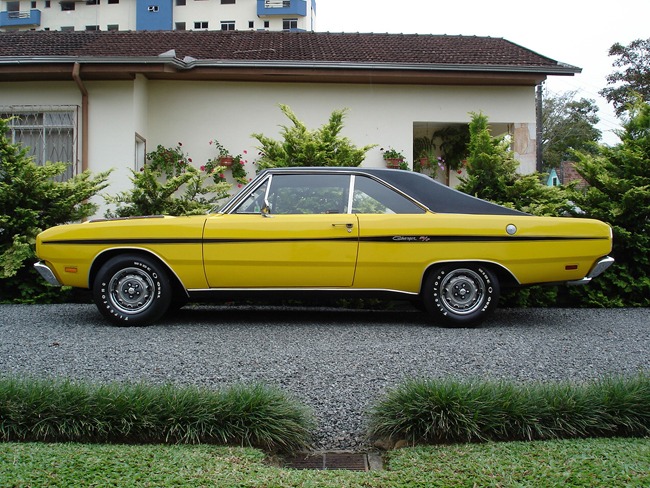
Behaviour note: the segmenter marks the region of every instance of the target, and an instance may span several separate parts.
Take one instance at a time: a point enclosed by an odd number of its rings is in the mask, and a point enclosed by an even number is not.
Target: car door
[[[214,215],[207,219],[204,232],[204,267],[210,288],[244,288],[349,287],[353,284],[358,248],[358,219],[349,212],[350,175],[342,174],[285,174],[271,176],[229,213]]]

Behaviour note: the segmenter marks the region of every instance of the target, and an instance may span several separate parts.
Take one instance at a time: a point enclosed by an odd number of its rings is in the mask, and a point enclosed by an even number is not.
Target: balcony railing
[[[41,22],[41,11],[37,9],[33,9],[29,11],[0,11],[0,27],[29,27],[40,26]]]
[[[307,16],[307,0],[257,0],[257,16],[287,15],[302,16]]]

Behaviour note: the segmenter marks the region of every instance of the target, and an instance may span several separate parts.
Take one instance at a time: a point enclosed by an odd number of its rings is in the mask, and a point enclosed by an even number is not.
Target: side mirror
[[[262,216],[266,218],[270,218],[272,217],[271,212],[271,208],[269,203],[266,199],[264,202],[264,206],[262,207],[260,212]]]

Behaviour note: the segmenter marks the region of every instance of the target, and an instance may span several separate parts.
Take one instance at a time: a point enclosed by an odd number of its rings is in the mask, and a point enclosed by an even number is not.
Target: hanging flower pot
[[[233,157],[231,156],[221,156],[219,159],[219,163],[221,166],[230,167],[233,165]]]
[[[424,158],[420,158],[419,163],[420,161],[420,167],[423,168],[429,168],[430,166],[430,161],[428,157],[422,157]]]

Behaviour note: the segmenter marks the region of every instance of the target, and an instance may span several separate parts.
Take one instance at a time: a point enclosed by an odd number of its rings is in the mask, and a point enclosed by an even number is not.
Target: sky
[[[650,0],[617,0],[613,3],[602,0],[560,0],[528,1],[498,0],[494,1],[473,0],[317,0],[316,30],[333,32],[390,33],[483,36],[504,38],[549,58],[581,68],[583,72],[572,77],[549,76],[545,86],[550,94],[562,94],[568,91],[576,91],[576,98],[594,99],[599,107],[598,115],[601,120],[598,126],[602,133],[602,142],[615,145],[619,140],[612,131],[620,128],[620,121],[616,118],[611,105],[597,93],[607,86],[606,76],[617,70],[612,64],[616,58],[608,55],[609,47],[618,42],[625,45],[638,38],[650,39]]]

